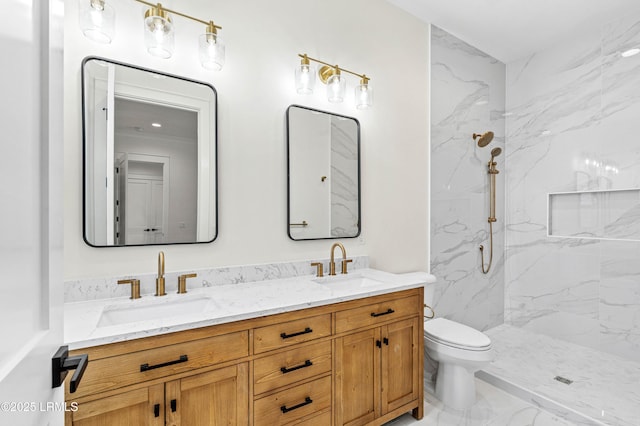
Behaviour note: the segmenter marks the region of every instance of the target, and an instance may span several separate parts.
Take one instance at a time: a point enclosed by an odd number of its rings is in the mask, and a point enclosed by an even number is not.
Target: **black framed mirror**
[[[217,170],[217,94],[213,86],[205,83],[97,57],[86,57],[82,63],[83,155],[83,234],[85,242],[91,246],[100,247],[178,244],[212,242],[217,236],[218,229]]]
[[[352,238],[359,236],[361,229],[360,178],[360,125],[358,119],[298,105],[290,105],[286,113],[288,169],[288,235],[293,240]]]

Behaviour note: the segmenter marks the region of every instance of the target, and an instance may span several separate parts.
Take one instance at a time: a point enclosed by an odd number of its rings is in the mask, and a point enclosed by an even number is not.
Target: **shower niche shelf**
[[[598,190],[552,193],[548,193],[548,236],[555,237],[590,239],[604,239],[640,241],[640,187],[630,189],[606,190]]]

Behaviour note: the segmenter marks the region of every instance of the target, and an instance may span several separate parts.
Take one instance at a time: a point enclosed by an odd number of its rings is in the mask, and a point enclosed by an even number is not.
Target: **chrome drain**
[[[565,384],[568,385],[572,384],[573,382],[572,380],[559,376],[557,376],[553,379],[555,380]]]

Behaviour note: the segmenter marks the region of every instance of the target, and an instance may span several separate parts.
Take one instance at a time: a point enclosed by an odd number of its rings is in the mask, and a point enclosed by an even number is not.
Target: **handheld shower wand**
[[[484,255],[484,246],[480,245],[479,250],[480,248],[482,263],[482,273],[487,274],[491,268],[493,255],[493,231],[492,227],[493,223],[497,221],[495,214],[496,192],[496,176],[499,172],[496,168],[497,163],[494,161],[495,157],[499,156],[502,151],[498,146],[491,151],[491,158],[488,164],[488,173],[490,176],[490,211],[488,219],[490,230],[490,252],[488,265],[485,270]]]

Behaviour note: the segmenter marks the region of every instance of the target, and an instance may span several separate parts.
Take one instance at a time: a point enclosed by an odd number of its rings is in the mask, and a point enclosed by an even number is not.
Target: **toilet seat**
[[[426,337],[431,340],[438,343],[455,348],[473,351],[485,351],[491,349],[491,341],[488,336],[481,332],[468,326],[448,320],[444,318],[438,318],[424,323],[424,332]]]

